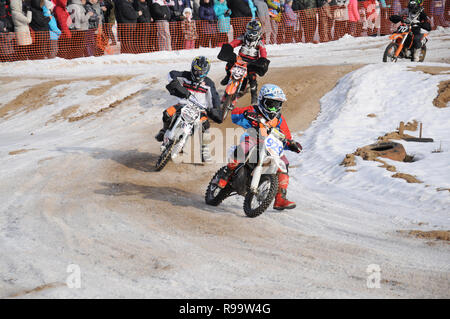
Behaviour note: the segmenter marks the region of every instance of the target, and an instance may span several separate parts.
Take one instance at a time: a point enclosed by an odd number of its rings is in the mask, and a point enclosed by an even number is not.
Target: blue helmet
[[[280,115],[281,114],[282,104],[287,100],[285,95],[282,89],[278,86],[274,84],[266,84],[261,87],[258,97],[258,103],[257,107],[260,112],[267,120],[271,120]]]

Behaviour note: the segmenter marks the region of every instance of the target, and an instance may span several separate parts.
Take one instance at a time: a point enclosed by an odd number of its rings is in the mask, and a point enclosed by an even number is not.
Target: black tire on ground
[[[259,187],[265,183],[269,182],[270,184],[269,188],[266,193],[264,199],[260,203],[258,207],[252,208],[252,201],[256,195],[250,191],[246,194],[243,207],[245,212],[246,216],[253,218],[258,216],[264,212],[270,205],[274,199],[278,188],[278,179],[277,175],[262,175],[260,180]]]
[[[155,170],[158,171],[160,171],[165,167],[169,160],[171,156],[172,150],[174,145],[173,141],[170,141],[166,148],[160,156],[155,166]]]
[[[218,176],[223,174],[223,172],[226,168],[226,166],[224,166],[215,173],[209,184],[205,193],[205,200],[206,204],[213,206],[218,206],[224,199],[228,197],[230,193],[230,188],[228,184],[224,189],[220,189],[217,184],[218,180],[219,180]]]
[[[383,56],[383,62],[395,62],[398,60],[393,60],[393,58],[398,47],[398,44],[396,43],[391,42],[386,48],[384,53]]]

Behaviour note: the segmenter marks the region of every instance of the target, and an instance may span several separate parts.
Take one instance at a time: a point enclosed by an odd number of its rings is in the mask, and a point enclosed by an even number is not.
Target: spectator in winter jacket
[[[317,0],[318,25],[319,32],[320,42],[327,42],[331,40],[332,38],[331,34],[332,22],[332,17],[331,10],[330,6],[331,0]]]
[[[32,43],[32,38],[30,33],[29,24],[32,20],[32,11],[28,5],[23,6],[22,0],[11,0],[11,12],[14,25],[15,34],[18,47],[17,50],[17,58],[21,60],[30,58],[30,46]]]
[[[99,27],[101,27],[103,19],[103,13],[97,0],[88,0],[85,5],[86,12],[92,12],[92,14],[89,18],[88,22],[89,26],[86,32],[86,56],[92,56],[95,54],[96,44],[96,34]]]
[[[446,21],[444,16],[445,10],[445,0],[432,0],[431,5],[431,14],[433,18],[434,26],[435,29],[438,25],[445,27],[448,27],[448,23]]]
[[[135,53],[135,46],[134,42],[137,19],[143,14],[142,11],[137,11],[133,6],[133,0],[121,0],[120,5],[116,7],[116,15],[120,16],[121,23],[118,23],[118,37],[121,44],[121,53]]]
[[[34,37],[33,50],[34,58],[41,59],[45,57],[48,52],[50,43],[49,34],[49,24],[50,18],[45,16],[43,10],[44,0],[31,0],[30,4],[32,13],[32,20],[30,24],[30,28],[34,31]]]
[[[100,0],[100,2],[99,2],[103,12],[104,22],[103,32],[104,32],[107,38],[111,41],[111,45],[116,45],[116,40],[114,35],[112,31],[112,26],[116,22],[115,13],[114,2],[111,0]]]
[[[283,36],[283,32],[284,30],[283,26],[281,22],[282,15],[281,14],[282,9],[281,2],[280,0],[266,0],[267,6],[268,4],[270,18],[271,20],[271,24],[273,32],[273,39],[268,43],[273,44],[279,43],[283,42],[281,40]],[[280,28],[280,32],[281,36],[280,38],[278,37],[279,31]]]
[[[146,0],[134,0],[134,8],[138,13],[140,10],[143,14],[138,17],[135,35],[135,44],[139,53],[143,53],[152,51],[152,45],[153,47],[151,36],[151,26],[150,24],[152,20],[149,7]]]
[[[228,34],[231,29],[230,24],[230,20],[231,10],[228,8],[226,0],[214,0],[214,11],[218,20],[218,31],[217,42],[220,47],[222,43],[226,43],[230,42],[228,38]]]
[[[336,6],[334,9],[334,18],[335,22],[334,29],[334,38],[335,40],[339,39],[345,35],[348,31],[348,9],[347,9],[349,2],[349,0],[336,0]]]
[[[86,2],[86,0],[72,0],[70,5],[67,8],[67,10],[70,14],[70,16],[72,20],[72,25],[69,26],[70,29],[79,30],[84,31],[89,29],[89,19],[93,14],[93,12],[86,12],[85,6]]]
[[[286,0],[284,7],[284,18],[285,24],[284,35],[283,43],[292,43],[294,38],[294,28],[296,24],[297,20],[297,16],[294,12],[292,8],[292,6],[293,0]]]
[[[183,11],[183,16],[184,18],[181,23],[181,27],[184,41],[184,49],[194,49],[195,47],[195,42],[198,38],[198,35],[196,29],[196,24],[192,16],[193,16],[192,9],[190,8],[185,8]]]
[[[10,5],[8,0],[0,0],[0,23],[4,26],[0,29],[0,33],[11,32],[15,31],[14,30],[14,25],[12,19]]]
[[[71,38],[71,33],[69,29],[70,24],[72,23],[71,18],[66,6],[67,4],[67,0],[53,0],[53,2],[55,6],[53,10],[53,13],[57,22],[58,26],[62,32],[62,38]]]
[[[43,7],[44,16],[48,17],[50,18],[49,25],[50,32],[49,33],[49,38],[50,42],[48,56],[49,58],[53,58],[57,56],[58,50],[58,41],[59,37],[61,34],[61,30],[58,28],[56,20],[52,13],[54,6],[53,2],[49,0],[45,0],[45,4]]]
[[[217,35],[217,26],[216,24],[217,18],[215,14],[213,0],[200,0],[199,16],[201,21],[201,31],[202,37],[200,45],[204,47],[215,47],[217,44],[216,33]]]
[[[255,17],[256,9],[253,4],[253,0],[227,0],[227,4],[232,13],[230,17],[232,17],[231,23],[233,27],[233,38],[235,39],[241,35],[245,32],[245,27],[250,20]],[[250,8],[250,3],[253,5],[254,11]],[[234,18],[241,18],[235,20]]]
[[[264,0],[253,0],[254,4],[257,9],[257,15],[262,26],[263,37],[262,38],[265,42],[266,43],[270,43],[272,33],[271,18],[270,20],[269,10],[267,4]]]
[[[304,29],[305,42],[313,42],[314,35],[317,24],[317,20],[316,16],[317,10],[317,4],[316,0],[298,0],[297,3],[298,10],[302,10],[298,13],[300,14],[300,19],[302,22]]]
[[[151,11],[152,16],[155,22],[156,22],[157,32],[158,47],[159,51],[170,51],[172,50],[170,29],[169,25],[169,21],[171,17],[171,12],[169,8],[170,0],[153,0]]]
[[[351,0],[349,1],[348,10],[349,21],[350,27],[350,31],[352,36],[358,36],[357,31],[357,23],[360,19],[360,17],[358,7],[358,1],[356,0]]]

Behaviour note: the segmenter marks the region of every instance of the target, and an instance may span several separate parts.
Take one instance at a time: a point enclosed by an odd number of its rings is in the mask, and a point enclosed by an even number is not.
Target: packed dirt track
[[[358,298],[449,297],[448,244],[439,242],[431,246],[419,239],[384,230],[384,226],[370,211],[329,200],[326,194],[292,185],[287,194],[296,194],[297,208],[291,211],[276,212],[272,208],[256,219],[245,218],[242,208],[243,199],[231,197],[217,207],[208,207],[204,201],[204,193],[211,177],[224,163],[206,165],[170,162],[161,172],[154,172],[154,165],[159,155],[159,145],[153,137],[159,129],[162,110],[173,102],[164,91],[165,82],[156,82],[149,76],[134,81],[150,84],[117,99],[121,102],[95,116],[83,117],[83,113],[70,114],[82,118],[71,122],[63,116],[55,117],[62,109],[42,109],[36,114],[54,135],[63,134],[70,127],[71,141],[66,143],[61,139],[25,144],[8,152],[11,160],[33,161],[34,165],[24,166],[16,172],[2,172],[8,186],[2,185],[1,192],[12,194],[5,202],[0,224],[7,240],[5,249],[0,249],[0,297],[39,298],[43,297],[76,298],[106,297],[113,298]],[[286,91],[288,101],[283,112],[291,129],[298,140],[320,111],[320,99],[347,74],[360,68],[361,63],[334,66],[274,67],[258,84],[276,83]],[[382,273],[381,289],[369,289],[367,283],[370,264],[380,264]],[[79,289],[70,289],[65,285],[70,264],[79,265],[82,283]],[[0,104],[0,115],[14,119],[21,116],[23,109],[9,103],[3,113]],[[30,126],[27,139],[45,137],[45,131]],[[101,78],[95,98],[111,94],[105,87],[106,78]],[[234,127],[229,118],[224,124],[211,126],[222,129]],[[109,85],[125,85],[131,78],[125,77]],[[239,106],[248,105],[250,98],[248,94],[239,101]],[[67,89],[58,91],[68,99],[74,93]],[[27,88],[27,98],[35,100],[33,89]],[[217,84],[223,74],[217,71],[212,77]],[[150,109],[150,102],[159,108]],[[40,95],[41,85],[35,93]],[[71,108],[69,101],[64,107]]]

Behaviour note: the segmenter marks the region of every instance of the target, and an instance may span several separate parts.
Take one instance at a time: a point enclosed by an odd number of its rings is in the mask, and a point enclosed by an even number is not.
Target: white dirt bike
[[[202,112],[206,110],[206,106],[199,103],[195,97],[191,96],[190,98],[185,100],[185,104],[181,110],[180,113],[166,132],[161,146],[161,154],[155,166],[156,171],[162,170],[166,165],[170,159],[174,160],[180,153],[183,149],[189,136],[191,136],[196,132],[201,132],[201,120],[200,120]],[[200,143],[202,143],[202,134],[199,134],[200,138]]]
[[[225,166],[218,170],[211,180],[206,191],[205,198],[206,204],[214,206],[218,206],[225,198],[235,195],[245,196],[243,208],[247,217],[256,217],[262,214],[270,205],[274,199],[278,188],[278,179],[277,172],[280,170],[285,173],[287,172],[286,166],[284,162],[281,158],[284,152],[284,148],[286,141],[285,135],[276,128],[269,127],[264,119],[253,119],[264,125],[256,131],[257,141],[256,145],[252,147],[246,155],[244,160],[233,172],[226,186],[222,189],[218,185],[220,179],[227,167]]]

